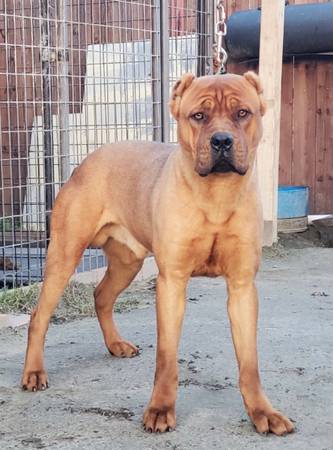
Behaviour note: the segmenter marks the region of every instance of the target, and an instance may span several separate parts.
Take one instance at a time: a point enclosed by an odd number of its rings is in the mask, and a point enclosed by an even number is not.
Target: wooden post
[[[264,94],[267,104],[267,111],[263,119],[263,125],[264,129],[263,136],[258,152],[258,168],[259,182],[263,206],[264,222],[264,245],[270,246],[277,241],[277,198],[279,163],[280,127],[281,92],[284,20],[285,0],[262,0],[261,17],[260,42],[259,73],[264,89]]]

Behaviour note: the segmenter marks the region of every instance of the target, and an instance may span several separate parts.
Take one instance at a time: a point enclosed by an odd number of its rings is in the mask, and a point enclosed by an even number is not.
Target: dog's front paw
[[[42,391],[48,388],[49,386],[48,381],[48,377],[46,371],[43,369],[39,370],[25,370],[22,379],[21,385],[23,390],[27,390],[31,392],[35,392],[38,390],[42,390]]]
[[[120,340],[121,341],[116,341],[109,343],[107,343],[107,347],[110,353],[114,356],[122,358],[130,358],[138,355],[139,354],[139,350],[136,346],[129,342],[128,341]]]
[[[146,410],[144,414],[143,421],[144,429],[148,432],[162,432],[171,431],[175,429],[176,425],[175,407],[160,407],[160,408],[149,406]]]
[[[253,410],[249,410],[248,413],[251,419],[254,424],[257,431],[262,434],[266,434],[271,432],[279,436],[285,435],[294,431],[294,425],[287,417],[283,415],[279,412],[273,409],[264,410],[260,408],[254,408]]]

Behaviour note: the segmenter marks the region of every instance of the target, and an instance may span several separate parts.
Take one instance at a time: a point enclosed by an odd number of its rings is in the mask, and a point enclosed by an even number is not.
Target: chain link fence
[[[58,190],[85,156],[103,143],[134,139],[143,140],[176,141],[176,129],[168,110],[168,95],[172,84],[187,70],[200,75],[211,72],[214,0],[173,0],[167,3],[160,0],[117,1],[95,0],[0,0],[0,287],[7,288],[25,285],[42,280],[46,250],[48,245],[50,212]],[[77,271],[91,270],[105,265],[104,255],[99,249],[87,249]]]

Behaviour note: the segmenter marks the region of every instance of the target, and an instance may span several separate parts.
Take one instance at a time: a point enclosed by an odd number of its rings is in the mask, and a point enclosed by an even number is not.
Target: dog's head
[[[171,97],[170,108],[172,114],[178,123],[178,139],[183,149],[192,155],[195,171],[202,176],[206,176],[212,173],[220,173],[233,172],[244,176],[253,160],[253,155],[262,135],[262,128],[261,119],[265,112],[265,107],[260,80],[254,72],[247,72],[243,76],[237,75],[207,76],[196,78],[191,74],[185,74],[174,86]]]

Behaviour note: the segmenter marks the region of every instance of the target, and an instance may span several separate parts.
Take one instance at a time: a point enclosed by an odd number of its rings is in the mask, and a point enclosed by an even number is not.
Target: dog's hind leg
[[[111,354],[118,357],[132,357],[138,354],[138,348],[131,343],[122,339],[118,331],[113,318],[113,310],[116,300],[119,295],[132,281],[141,268],[143,263],[143,259],[138,259],[134,253],[125,245],[118,242],[113,239],[109,239],[107,243],[103,248],[108,257],[109,263],[104,277],[95,290],[94,294],[96,311],[103,334],[106,346]]]
[[[89,244],[94,234],[99,215],[97,207],[86,208],[87,199],[79,195],[72,185],[67,185],[59,194],[52,214],[51,229],[51,239],[47,254],[44,280],[38,304],[32,313],[28,333],[28,343],[22,380],[22,388],[30,391],[43,390],[49,385],[43,361],[45,337],[51,316],[59,301],[64,289],[75,269],[85,249]]]

